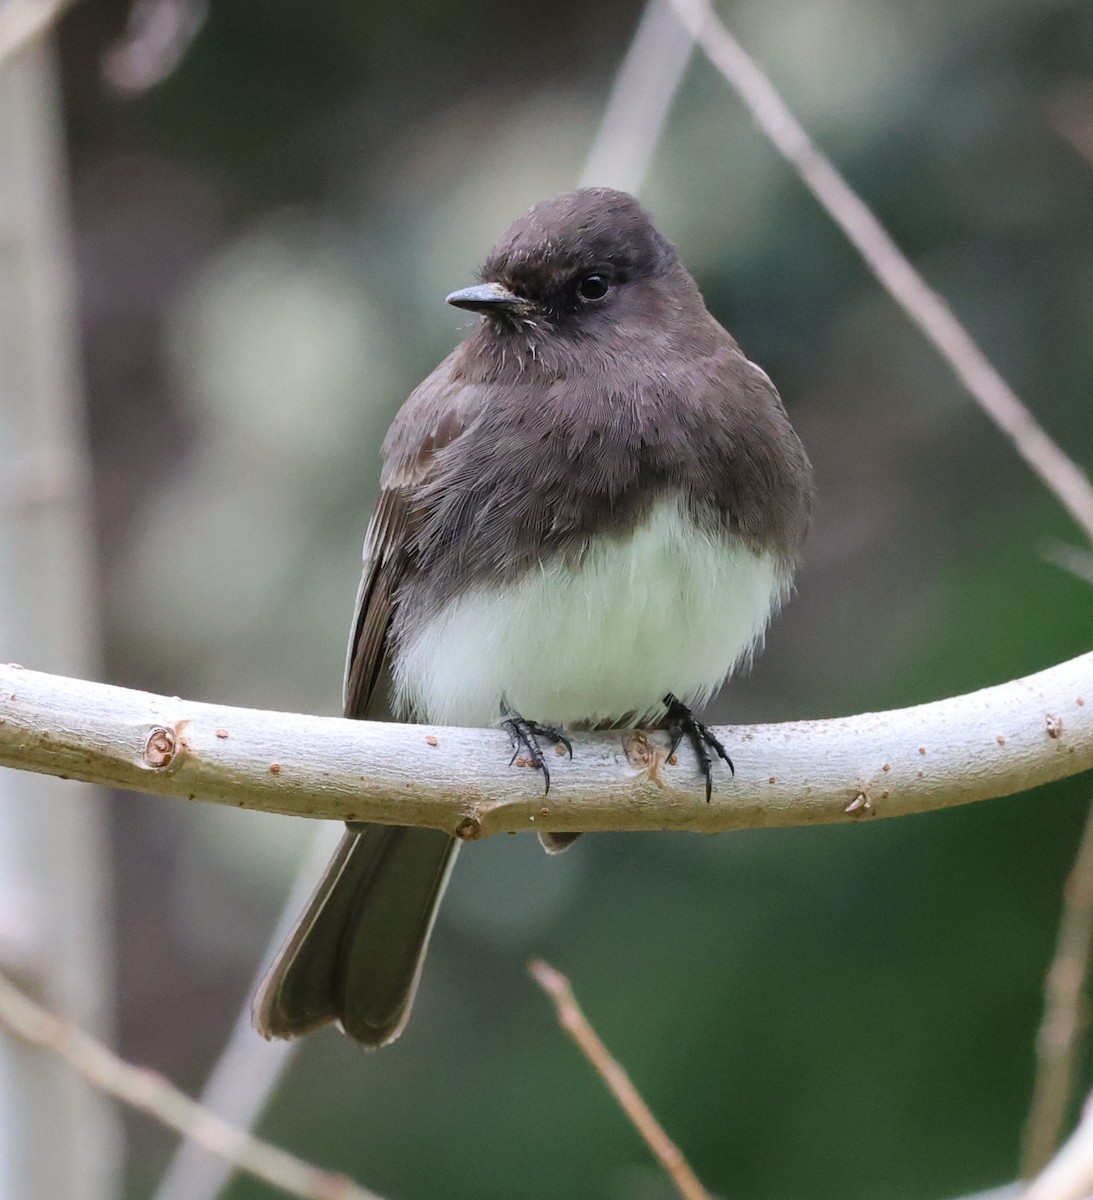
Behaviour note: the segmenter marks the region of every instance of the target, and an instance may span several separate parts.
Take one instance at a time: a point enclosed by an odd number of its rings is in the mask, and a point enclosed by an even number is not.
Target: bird
[[[710,797],[717,760],[733,768],[728,750],[694,714],[734,672],[747,666],[791,588],[813,508],[813,469],[772,382],[709,312],[694,280],[641,204],[625,192],[586,187],[542,201],[510,225],[491,250],[475,284],[447,295],[448,303],[479,317],[463,340],[408,397],[385,437],[379,496],[367,530],[345,676],[344,715],[365,719],[388,692],[396,717],[435,725],[503,726],[515,753],[551,781],[543,746],[552,742],[573,753],[567,730],[663,727],[693,747]],[[255,994],[252,1022],[264,1037],[291,1038],[332,1022],[366,1048],[397,1039],[408,1021],[438,906],[459,846],[445,830],[349,823],[322,881]],[[539,834],[548,852],[565,850],[576,834]]]

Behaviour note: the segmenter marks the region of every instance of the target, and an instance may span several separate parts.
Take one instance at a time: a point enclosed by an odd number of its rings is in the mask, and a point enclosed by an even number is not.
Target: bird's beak
[[[485,314],[502,312],[517,315],[532,311],[533,305],[529,300],[510,291],[498,283],[489,282],[456,291],[446,296],[446,302],[456,307]]]

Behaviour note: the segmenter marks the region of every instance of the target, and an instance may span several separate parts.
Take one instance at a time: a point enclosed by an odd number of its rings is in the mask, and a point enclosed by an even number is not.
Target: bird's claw
[[[509,712],[501,717],[501,723],[508,732],[513,751],[509,766],[513,764],[523,751],[532,766],[542,771],[544,779],[544,795],[550,792],[550,773],[539,741],[542,737],[554,744],[563,746],[572,760],[573,754],[572,745],[569,739],[557,728],[526,719],[516,712]]]
[[[670,694],[664,698],[667,706],[667,717],[672,738],[669,755],[673,755],[684,737],[689,740],[697,757],[700,771],[705,781],[706,801],[710,803],[712,795],[712,751],[728,765],[731,773],[735,775],[734,765],[722,742],[714,735],[709,727],[696,719],[689,708]]]

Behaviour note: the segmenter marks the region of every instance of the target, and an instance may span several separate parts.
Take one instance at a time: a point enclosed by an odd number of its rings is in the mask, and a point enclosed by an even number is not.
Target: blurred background
[[[217,2],[175,70],[154,87],[135,89],[116,53],[129,10],[126,0],[84,0],[61,23],[58,48],[93,489],[94,539],[105,680],[150,691],[257,707],[337,714],[345,643],[384,429],[405,396],[462,335],[468,321],[442,298],[470,281],[497,234],[531,203],[576,184],[642,6],[618,0],[590,4]],[[258,1127],[262,1134],[398,1200],[504,1197],[657,1200],[670,1190],[525,973],[533,954],[567,972],[598,1029],[713,1192],[743,1200],[926,1200],[1012,1179],[1032,1082],[1034,1042],[1065,878],[1091,796],[1088,778],[964,810],[843,827],[734,834],[597,836],[548,861],[530,836],[467,847],[442,910],[413,1021],[398,1045],[369,1056],[329,1030],[306,1039]],[[751,677],[732,683],[711,715],[738,722],[829,716],[915,703],[1004,681],[1088,649],[1093,638],[1091,587],[1047,559],[1049,549],[1080,535],[877,284],[704,60],[696,58],[675,102],[641,196],[698,280],[712,310],[776,382],[817,468],[820,503],[796,598],[775,625]],[[1078,0],[739,0],[721,10],[799,115],[1055,437],[1088,470],[1093,455],[1093,6]],[[310,828],[307,823],[126,794],[110,801],[116,1046],[197,1092],[248,995]],[[148,1198],[173,1149],[169,1134],[129,1115],[125,1197]],[[269,1195],[256,1183],[234,1181],[230,1200]]]

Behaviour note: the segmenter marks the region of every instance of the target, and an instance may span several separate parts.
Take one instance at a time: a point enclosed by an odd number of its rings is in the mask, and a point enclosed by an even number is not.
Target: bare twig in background
[[[891,295],[940,352],[982,408],[1010,438],[1017,451],[1093,542],[1093,489],[1087,476],[1048,436],[949,309],[944,299],[925,282],[870,210],[814,144],[763,71],[745,51],[716,16],[708,0],[668,0],[707,56],[746,105],[757,124],[796,171]]]
[[[342,1175],[322,1170],[235,1127],[202,1108],[162,1076],[126,1062],[80,1028],[48,1012],[0,975],[0,1025],[18,1038],[59,1055],[95,1087],[150,1116],[172,1130],[231,1162],[237,1169],[303,1200],[380,1200],[377,1196]]]
[[[1074,865],[1065,886],[1055,954],[1044,981],[1045,1008],[1037,1040],[1037,1069],[1024,1136],[1021,1170],[1022,1177],[1028,1179],[1044,1168],[1059,1144],[1074,1089],[1083,1038],[1088,1020],[1086,984],[1093,955],[1093,807],[1090,808]],[[1093,584],[1093,555],[1065,545],[1049,545],[1043,556]]]
[[[1086,582],[1093,585],[1093,554],[1062,543],[1050,543],[1042,548],[1041,555],[1047,561],[1067,571]]]
[[[1030,1111],[1025,1130],[1021,1175],[1031,1179],[1051,1159],[1061,1139],[1077,1073],[1080,1047],[1088,1016],[1085,988],[1093,946],[1093,810],[1090,810],[1076,860],[1067,881],[1055,955],[1045,981],[1045,1009],[1037,1041],[1037,1069]]]
[[[532,977],[554,1002],[560,1024],[573,1039],[594,1069],[598,1073],[644,1141],[669,1175],[683,1200],[710,1200],[709,1194],[680,1151],[653,1115],[622,1066],[613,1058],[579,1006],[567,978],[543,960],[533,960],[528,967]]]
[[[1093,80],[1079,78],[1058,89],[1049,101],[1048,109],[1051,122],[1057,133],[1093,166]]]
[[[174,70],[202,27],[207,17],[207,0],[134,0],[123,36],[103,55],[102,70],[106,81],[121,94],[138,94],[158,84]]]
[[[959,1200],[1088,1200],[1093,1194],[1093,1095],[1086,1100],[1079,1124],[1065,1144],[1034,1180],[1028,1184],[1014,1183],[999,1188],[960,1197]]]
[[[242,1128],[252,1128],[289,1061],[302,1044],[302,1039],[267,1041],[254,1035],[249,995],[230,1037],[208,1077],[198,1100],[203,1108]],[[208,1153],[194,1141],[184,1139],[178,1146],[151,1200],[212,1200],[221,1193],[231,1173],[231,1164]],[[317,884],[341,836],[342,825],[332,822],[317,823],[267,947],[261,956],[257,982],[280,947]]]
[[[46,33],[75,0],[6,0],[0,7],[0,65],[18,53],[21,49]]]
[[[0,643],[6,655],[25,657],[53,670],[95,675],[99,669],[98,586],[94,561],[93,505],[74,299],[74,270],[60,87],[50,38],[38,37],[63,6],[6,2],[0,9],[0,43],[8,56],[0,65],[0,526]],[[0,963],[94,1031],[112,1025],[109,828],[108,798],[91,787],[66,788],[47,778],[0,771]],[[0,1047],[0,1196],[29,1200],[106,1200],[119,1194],[123,1164],[122,1132],[114,1106],[81,1078],[7,1040]]]
[[[1093,1097],[1088,1097],[1086,1101],[1081,1119],[1078,1126],[1056,1156],[1021,1195],[1020,1200],[1087,1200],[1093,1193]]]
[[[667,0],[649,0],[626,55],[615,76],[608,102],[581,176],[580,186],[609,186],[634,193],[642,188],[663,131],[671,104],[692,58],[694,36],[682,26]]]

